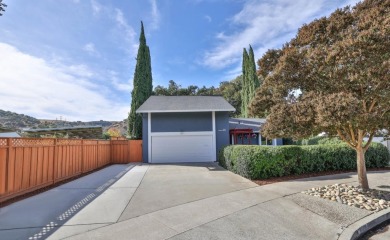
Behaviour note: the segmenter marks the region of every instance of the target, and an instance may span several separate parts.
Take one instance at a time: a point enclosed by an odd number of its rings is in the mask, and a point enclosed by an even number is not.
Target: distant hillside
[[[16,130],[23,128],[26,128],[32,126],[36,126],[40,124],[40,120],[37,119],[27,115],[14,113],[14,112],[0,110],[0,125],[4,128]]]
[[[111,128],[116,128],[124,135],[126,135],[127,129],[127,119],[120,121],[106,121],[102,120],[98,121],[87,121],[89,122],[77,121],[71,122],[69,121],[57,120],[37,119],[28,115],[20,114],[8,111],[0,110],[0,128],[12,129],[12,130],[20,132],[24,128],[50,128],[65,127],[88,126],[96,126],[98,125],[103,127],[103,132],[104,132]]]

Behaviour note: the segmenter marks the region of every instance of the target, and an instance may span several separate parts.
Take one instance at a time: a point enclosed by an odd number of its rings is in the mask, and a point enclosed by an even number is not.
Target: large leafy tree
[[[366,0],[351,8],[338,9],[329,16],[314,21],[300,28],[297,35],[280,50],[269,50],[259,62],[263,65],[258,73],[265,76],[264,84],[257,90],[256,95],[250,106],[251,114],[257,116],[268,114],[267,121],[262,130],[263,134],[270,138],[279,137],[291,137],[300,138],[323,132],[338,136],[352,148],[356,150],[357,156],[357,166],[359,183],[364,190],[369,188],[366,171],[365,160],[365,153],[369,147],[376,132],[380,130],[389,130],[390,126],[390,0]]]
[[[239,76],[234,79],[230,81],[225,81],[221,82],[217,91],[217,94],[223,96],[225,100],[227,100],[236,110],[236,111],[233,116],[240,116],[241,114],[241,93],[242,85],[241,87],[242,81],[242,76]]]
[[[140,42],[138,51],[137,58],[136,66],[133,81],[133,89],[131,93],[132,97],[131,106],[131,110],[128,117],[128,135],[133,138],[139,139],[142,138],[142,119],[141,115],[136,113],[136,111],[152,94],[152,80],[151,61],[149,48],[146,43],[146,39],[144,33],[144,29],[142,21],[141,24],[141,32],[139,40]]]
[[[209,87],[203,86],[204,87],[199,87],[195,85],[190,85],[187,87],[183,87],[172,80],[169,81],[168,87],[166,87],[159,85],[154,88],[153,94],[159,96],[159,95],[166,96],[201,96],[199,95],[210,96],[214,95],[223,96],[236,110],[233,116],[240,116],[241,100],[241,90],[242,76],[238,76],[238,77],[230,81],[226,81],[220,82],[219,87],[215,88],[214,86]]]
[[[242,73],[242,79],[241,102],[241,115],[244,117],[248,117],[248,106],[255,94],[255,90],[260,86],[259,78],[257,76],[256,71],[256,67],[255,63],[253,50],[251,46],[250,46],[249,50],[249,54],[245,48],[243,50]]]

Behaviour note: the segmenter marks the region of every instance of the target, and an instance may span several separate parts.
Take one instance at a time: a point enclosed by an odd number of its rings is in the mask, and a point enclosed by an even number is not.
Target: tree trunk
[[[363,148],[359,143],[357,149],[356,147],[357,157],[357,162],[358,180],[360,185],[363,189],[364,190],[368,190],[369,188],[369,187],[366,170],[365,157],[365,152]]]

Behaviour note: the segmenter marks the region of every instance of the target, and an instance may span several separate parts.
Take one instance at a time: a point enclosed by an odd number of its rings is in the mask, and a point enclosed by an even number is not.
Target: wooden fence
[[[141,162],[142,160],[142,140],[111,140],[111,159],[112,163],[120,163],[137,162]]]
[[[0,138],[0,203],[12,198],[56,183],[82,174],[96,169],[112,163],[117,163],[142,162],[142,140],[113,140],[109,141],[103,140],[56,139],[50,138]]]

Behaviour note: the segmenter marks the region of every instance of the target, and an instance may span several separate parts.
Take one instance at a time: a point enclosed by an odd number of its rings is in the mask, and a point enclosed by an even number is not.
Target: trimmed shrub
[[[310,173],[333,170],[352,170],[356,169],[356,152],[345,144],[339,144],[335,145],[319,145],[297,146],[282,146],[278,147],[251,145],[233,145],[225,147],[219,154],[219,161],[220,165],[227,169],[244,177],[251,179],[261,179],[306,173]],[[372,143],[366,154],[366,166],[370,168],[375,167],[383,167],[388,166],[390,159],[390,155],[386,147],[378,143]]]
[[[295,145],[314,145],[331,144],[340,144],[345,143],[337,137],[318,136],[315,136],[307,139],[303,139],[295,141]]]
[[[344,144],[344,143],[340,138],[336,137],[325,137],[327,138],[320,139],[318,140],[318,144]]]
[[[328,138],[325,136],[315,136],[307,139],[303,139],[301,143],[301,145],[315,145],[319,144],[319,141]]]

